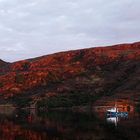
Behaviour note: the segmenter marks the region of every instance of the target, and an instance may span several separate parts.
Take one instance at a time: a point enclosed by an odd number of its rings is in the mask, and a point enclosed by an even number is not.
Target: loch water
[[[48,111],[50,112],[35,110],[37,109],[23,110],[19,109],[21,110],[13,110],[15,111],[9,113],[5,113],[3,112],[0,116],[0,140],[139,140],[140,138],[140,116],[138,112],[132,112],[126,117],[111,118],[107,117],[105,112],[93,112],[93,111],[77,113],[78,112],[66,111]]]

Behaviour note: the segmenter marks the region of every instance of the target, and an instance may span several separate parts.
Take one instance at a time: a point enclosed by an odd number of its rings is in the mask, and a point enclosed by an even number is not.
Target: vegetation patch
[[[15,79],[15,83],[20,84],[22,84],[25,80],[24,75],[20,74],[16,74]]]
[[[82,105],[86,105],[94,101],[95,97],[94,99],[95,96],[91,94],[83,93],[70,93],[66,94],[62,94],[57,96],[53,96],[46,99],[44,99],[38,102],[37,105],[40,108],[54,108],[65,107],[69,107]]]

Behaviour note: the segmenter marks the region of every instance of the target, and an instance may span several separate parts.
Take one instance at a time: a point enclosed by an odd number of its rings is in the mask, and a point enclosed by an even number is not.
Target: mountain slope
[[[3,100],[3,99],[15,101],[16,102],[21,100],[18,99],[24,99],[28,100],[32,102],[36,100],[41,104],[46,105],[51,107],[66,106],[72,106],[90,103],[102,97],[111,96],[118,93],[127,92],[140,92],[139,80],[140,82],[140,42],[132,44],[125,44],[117,45],[106,47],[92,48],[73,51],[63,52],[31,59],[8,64],[2,61],[0,63],[0,99]]]

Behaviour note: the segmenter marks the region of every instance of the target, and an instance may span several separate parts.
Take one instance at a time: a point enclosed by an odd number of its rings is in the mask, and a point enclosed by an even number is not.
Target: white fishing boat
[[[116,104],[115,103],[115,107],[112,108],[107,110],[107,116],[120,116],[121,117],[128,116],[128,112],[119,112]]]

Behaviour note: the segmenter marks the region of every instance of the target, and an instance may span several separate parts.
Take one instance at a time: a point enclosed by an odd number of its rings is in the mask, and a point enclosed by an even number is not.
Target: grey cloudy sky
[[[131,42],[140,41],[140,0],[0,0],[0,58],[9,61],[15,61],[23,59],[61,51],[82,48],[115,44],[118,43]]]

